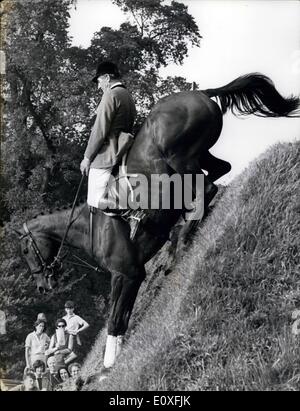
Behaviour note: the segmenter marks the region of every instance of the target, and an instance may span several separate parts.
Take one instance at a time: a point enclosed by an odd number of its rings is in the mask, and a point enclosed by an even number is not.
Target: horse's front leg
[[[108,322],[108,333],[104,358],[104,368],[111,368],[115,363],[116,359],[120,353],[123,341],[123,337],[128,327],[128,324],[136,298],[140,286],[146,275],[144,267],[141,267],[138,271],[133,269],[129,274],[117,273],[113,273],[112,278],[111,305],[111,310]]]

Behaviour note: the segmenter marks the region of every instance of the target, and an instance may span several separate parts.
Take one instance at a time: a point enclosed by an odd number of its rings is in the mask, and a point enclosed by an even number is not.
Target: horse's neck
[[[66,210],[61,210],[45,215],[41,215],[32,220],[28,224],[29,228],[33,233],[42,235],[59,243],[63,239],[68,225],[71,208]],[[85,205],[76,206],[72,219],[72,223],[70,226],[66,240],[66,244],[80,248],[85,248],[86,240],[89,228],[88,221],[88,212],[86,204]]]

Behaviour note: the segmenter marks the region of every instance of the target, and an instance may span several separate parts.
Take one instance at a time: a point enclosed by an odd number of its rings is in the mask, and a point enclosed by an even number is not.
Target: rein
[[[83,173],[77,190],[73,203],[72,208],[72,209],[70,214],[65,232],[58,251],[56,257],[54,257],[54,259],[53,263],[54,263],[58,260],[59,260],[62,249],[69,230],[73,222],[72,219],[76,203],[84,178],[84,174]]]

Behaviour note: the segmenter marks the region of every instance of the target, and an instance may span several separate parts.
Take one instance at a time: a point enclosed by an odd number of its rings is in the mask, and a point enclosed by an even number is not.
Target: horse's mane
[[[55,212],[71,210],[73,203],[70,202],[70,203],[57,207],[52,208],[46,212],[41,212],[31,218],[34,219],[35,219],[39,217],[40,216],[44,216],[50,214],[54,214]],[[85,199],[81,199],[77,201],[75,205],[76,207],[86,203],[86,201]]]

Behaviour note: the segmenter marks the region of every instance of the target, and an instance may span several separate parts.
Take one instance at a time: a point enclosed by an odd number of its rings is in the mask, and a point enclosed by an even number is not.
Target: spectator
[[[58,375],[62,383],[66,382],[67,380],[68,382],[69,376],[68,370],[66,366],[61,366],[58,370]]]
[[[43,313],[39,313],[37,317],[37,320],[41,320],[45,322],[46,324],[47,322],[46,315]]]
[[[56,361],[56,366],[59,367],[69,363],[77,357],[73,350],[74,337],[67,332],[66,333],[66,328],[67,322],[63,319],[58,319],[56,322],[56,330],[55,334],[51,338],[50,344],[47,355],[54,354]]]
[[[71,378],[75,380],[76,379],[80,376],[79,375],[81,369],[81,365],[78,363],[73,363],[69,365],[68,370],[71,377]]]
[[[37,360],[42,360],[46,365],[46,351],[49,345],[50,340],[48,336],[45,332],[46,328],[46,323],[44,320],[38,319],[34,324],[35,329],[36,330],[27,335],[25,343],[25,351],[26,369],[32,369],[33,363]]]
[[[78,315],[74,313],[74,305],[73,301],[68,300],[65,304],[65,307],[66,315],[62,318],[66,321],[67,325],[66,329],[69,334],[74,336],[75,338],[76,336],[76,343],[81,346],[80,336],[79,338],[79,333],[81,333],[89,327],[89,324],[82,318]]]
[[[63,391],[73,391],[73,382],[69,375],[68,370],[66,366],[63,366],[58,369],[58,376],[61,382],[56,388],[56,390]]]
[[[76,391],[80,390],[80,386],[82,385],[82,380],[79,374],[80,374],[81,366],[79,363],[73,363],[69,365],[68,370],[70,375],[69,386],[70,387],[68,387],[70,391]]]
[[[43,376],[43,377],[48,379],[49,383],[48,387],[47,388],[48,391],[53,391],[58,384],[60,384],[60,381],[57,375],[56,360],[55,356],[50,356],[47,361],[48,369]]]
[[[36,385],[36,378],[34,373],[27,373],[25,376],[22,384],[18,385],[8,391],[38,391],[38,389]]]
[[[49,389],[50,382],[49,381],[45,374],[45,364],[44,362],[40,360],[36,360],[33,364],[33,368],[36,378],[36,384],[39,391],[48,391]]]

